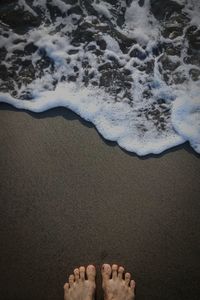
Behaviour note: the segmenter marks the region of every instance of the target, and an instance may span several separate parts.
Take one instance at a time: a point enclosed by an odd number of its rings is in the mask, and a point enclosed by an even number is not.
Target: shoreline
[[[11,105],[3,102],[1,102],[0,105],[0,110],[7,110],[17,112],[24,112],[28,114],[32,117],[36,119],[38,119],[58,116],[65,116],[67,120],[75,119],[79,121],[82,125],[86,126],[86,127],[95,129],[95,130],[100,138],[103,142],[110,146],[111,145],[116,146],[122,151],[128,155],[132,157],[137,157],[141,159],[158,158],[159,158],[171,152],[177,151],[183,149],[190,153],[198,158],[200,158],[200,154],[194,151],[194,150],[190,145],[189,141],[186,141],[186,142],[176,146],[169,148],[158,154],[151,153],[146,155],[141,155],[141,156],[134,152],[129,151],[121,147],[120,146],[116,141],[112,141],[108,140],[101,135],[93,123],[89,121],[87,121],[81,117],[76,113],[69,109],[64,107],[60,107],[52,108],[43,112],[38,113],[29,111],[24,109],[18,109]]]

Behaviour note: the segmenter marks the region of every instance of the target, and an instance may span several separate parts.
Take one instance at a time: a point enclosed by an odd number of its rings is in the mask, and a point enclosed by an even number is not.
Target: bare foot
[[[93,300],[96,286],[95,281],[96,274],[96,270],[94,266],[93,265],[89,265],[86,270],[86,275],[85,272],[85,267],[81,267],[74,270],[74,275],[70,275],[69,278],[69,283],[64,284],[64,300]],[[86,280],[86,276],[87,274],[87,278]]]
[[[104,292],[104,300],[131,300],[135,299],[135,292],[134,294],[135,286],[135,281],[131,280],[131,276],[130,273],[125,273],[125,279],[123,279],[124,269],[123,267],[119,267],[116,265],[112,265],[112,268],[109,264],[104,264],[102,267],[102,278],[103,280],[102,285]]]

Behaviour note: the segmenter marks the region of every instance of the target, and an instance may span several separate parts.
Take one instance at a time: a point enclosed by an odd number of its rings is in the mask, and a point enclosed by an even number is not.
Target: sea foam
[[[135,0],[127,7],[125,1],[121,1],[121,8],[125,11],[123,24],[118,25],[116,13],[112,13],[113,6],[105,1],[93,1],[92,6],[96,15],[88,14],[84,11],[83,15],[75,13],[67,13],[73,6],[60,0],[51,1],[62,13],[52,21],[45,1],[34,0],[31,8],[25,0],[21,0],[17,3],[30,13],[38,14],[36,7],[44,10],[46,19],[36,28],[30,28],[26,33],[17,33],[9,27],[2,27],[3,34],[0,43],[0,47],[6,48],[6,56],[3,64],[9,71],[16,57],[14,53],[23,53],[18,65],[16,78],[12,82],[13,90],[0,92],[0,101],[8,103],[18,108],[32,111],[38,113],[59,106],[69,108],[85,119],[93,123],[104,138],[115,141],[124,149],[142,155],[153,153],[158,154],[165,150],[188,141],[196,152],[200,153],[200,78],[191,79],[191,69],[198,72],[200,68],[192,63],[185,63],[186,52],[189,46],[183,35],[191,25],[196,24],[197,14],[200,18],[200,10],[192,0],[184,7],[188,20],[183,34],[175,37],[162,35],[163,25],[151,13],[150,1],[146,0],[142,6]],[[36,75],[30,80],[20,79],[24,71],[22,65],[30,60]],[[162,43],[169,45],[181,46],[180,53],[167,56],[158,46]],[[79,37],[80,43],[74,43],[74,33],[79,34],[78,29],[84,27],[87,31],[86,41]],[[38,49],[31,53],[23,52],[26,46],[32,44]],[[123,42],[129,46],[124,51]],[[185,79],[181,80],[177,74],[181,74]],[[48,57],[48,66],[43,62]],[[42,62],[44,67],[39,71]],[[18,38],[21,42],[15,43]],[[110,28],[114,28],[112,34]]]

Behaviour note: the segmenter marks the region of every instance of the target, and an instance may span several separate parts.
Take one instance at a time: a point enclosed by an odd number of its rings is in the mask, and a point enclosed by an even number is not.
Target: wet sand
[[[82,120],[73,113],[65,109],[55,109],[38,115],[16,110],[7,105],[0,104],[0,261],[0,298],[4,300],[56,300],[63,299],[63,284],[74,267],[94,263],[98,269],[103,262],[123,264],[133,275],[137,283],[137,300],[198,300],[200,295],[199,276],[199,262],[200,244],[199,240],[200,224],[200,159],[187,144],[168,151],[161,155],[140,158],[125,152],[114,143],[103,140],[91,124]],[[97,300],[102,298],[101,288],[97,290]]]

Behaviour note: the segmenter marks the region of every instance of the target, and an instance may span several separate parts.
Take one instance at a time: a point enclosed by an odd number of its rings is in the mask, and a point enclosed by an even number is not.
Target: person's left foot
[[[64,300],[93,300],[96,286],[95,281],[96,274],[96,270],[94,266],[93,265],[89,265],[86,270],[86,273],[85,271],[85,267],[76,268],[74,271],[74,276],[73,274],[69,276],[69,283],[65,283],[64,288]]]

